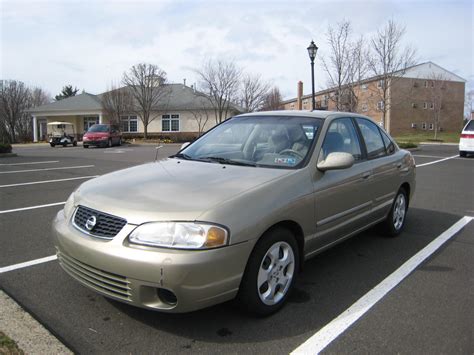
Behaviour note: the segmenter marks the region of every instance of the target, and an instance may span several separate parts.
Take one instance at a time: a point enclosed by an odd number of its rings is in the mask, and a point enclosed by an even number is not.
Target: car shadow
[[[381,235],[376,227],[366,231],[307,261],[286,306],[279,312],[269,317],[261,318],[253,316],[241,311],[234,303],[230,302],[187,314],[170,314],[151,311],[134,307],[111,300],[108,303],[127,316],[149,327],[195,341],[202,341],[214,343],[264,342],[269,340],[303,335],[309,331],[314,332],[329,322],[394,271],[412,256],[458,220],[459,216],[433,211],[411,208],[409,214],[405,230],[398,238],[388,238]]]

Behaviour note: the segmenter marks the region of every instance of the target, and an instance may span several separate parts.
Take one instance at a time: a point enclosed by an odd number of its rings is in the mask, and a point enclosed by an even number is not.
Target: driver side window
[[[351,119],[349,118],[340,118],[342,119],[337,119],[332,122],[326,134],[321,151],[320,160],[325,160],[330,153],[337,152],[345,152],[353,155],[355,161],[360,161],[362,157],[359,140],[355,128]]]

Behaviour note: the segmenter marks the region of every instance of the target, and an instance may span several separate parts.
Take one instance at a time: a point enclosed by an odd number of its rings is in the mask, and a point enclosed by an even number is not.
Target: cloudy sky
[[[263,1],[259,0],[215,1],[101,1],[97,0],[67,1],[46,1],[0,0],[0,79],[18,79],[30,85],[44,88],[54,96],[68,83],[92,93],[104,92],[111,81],[119,81],[122,73],[135,63],[144,62],[157,64],[168,73],[171,82],[182,82],[185,77],[189,85],[197,80],[192,69],[200,66],[206,59],[221,58],[235,61],[249,72],[258,73],[280,88],[285,98],[295,97],[296,83],[301,79],[305,84],[305,94],[310,91],[310,67],[306,48],[312,38],[319,46],[316,70],[317,88],[325,88],[326,80],[318,58],[326,53],[325,33],[329,25],[346,19],[351,21],[355,34],[369,37],[390,18],[406,27],[405,44],[416,47],[419,61],[432,61],[468,80],[468,89],[474,89],[473,22],[474,10],[472,1],[414,0],[380,1]]]

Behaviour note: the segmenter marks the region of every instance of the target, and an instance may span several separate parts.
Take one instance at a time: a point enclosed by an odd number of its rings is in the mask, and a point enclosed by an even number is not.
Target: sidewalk
[[[28,354],[74,354],[28,313],[21,308],[16,302],[0,290],[0,330],[13,340],[15,341],[19,348]]]

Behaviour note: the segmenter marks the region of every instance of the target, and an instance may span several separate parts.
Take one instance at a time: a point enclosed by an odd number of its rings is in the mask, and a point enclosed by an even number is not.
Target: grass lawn
[[[394,136],[394,139],[398,142],[396,143],[403,142],[409,142],[417,144],[421,142],[428,142],[434,140],[434,134],[431,130],[426,132],[419,132],[402,135]],[[438,132],[437,138],[440,142],[447,143],[459,143],[460,136],[460,132]]]
[[[0,354],[24,355],[23,354],[25,353],[20,349],[19,349],[15,342],[7,336],[2,332],[0,330]]]

